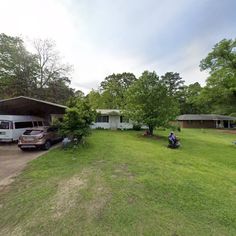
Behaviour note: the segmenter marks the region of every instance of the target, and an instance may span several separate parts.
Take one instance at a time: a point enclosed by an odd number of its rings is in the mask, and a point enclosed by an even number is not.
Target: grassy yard
[[[227,134],[212,130],[189,130],[185,129],[179,134],[183,146],[178,150],[168,149],[166,139],[167,131],[158,131],[159,139],[143,138],[140,132],[129,131],[95,131],[88,139],[86,146],[73,151],[57,149],[30,163],[27,168],[6,191],[0,193],[0,235],[141,235],[236,235],[236,147],[231,142],[236,139],[236,134]]]

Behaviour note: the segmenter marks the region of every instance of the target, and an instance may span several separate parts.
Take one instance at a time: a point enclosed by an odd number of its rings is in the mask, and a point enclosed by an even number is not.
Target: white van
[[[49,126],[49,122],[42,118],[34,116],[13,115],[12,115],[0,115],[0,142],[10,142],[17,141],[27,128],[38,127]]]

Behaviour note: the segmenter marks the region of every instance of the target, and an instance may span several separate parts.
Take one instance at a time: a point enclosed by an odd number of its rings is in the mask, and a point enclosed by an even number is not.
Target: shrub
[[[139,124],[134,124],[133,126],[133,130],[138,131],[142,130],[141,129],[141,125]]]
[[[93,122],[96,116],[96,111],[93,110],[86,99],[84,98],[79,98],[76,102],[74,106],[67,109],[62,122],[61,121],[60,130],[61,134],[69,138],[77,143],[81,142],[82,138],[90,134],[90,126]]]

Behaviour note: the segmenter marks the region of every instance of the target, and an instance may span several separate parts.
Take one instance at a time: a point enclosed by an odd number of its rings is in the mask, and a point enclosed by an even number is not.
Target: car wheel
[[[51,146],[51,142],[48,140],[47,140],[44,145],[43,148],[45,150],[49,150]]]
[[[23,151],[26,151],[28,149],[24,148],[19,148]]]

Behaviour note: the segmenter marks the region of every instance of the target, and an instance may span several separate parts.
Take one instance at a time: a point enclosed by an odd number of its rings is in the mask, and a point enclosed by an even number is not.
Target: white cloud
[[[0,3],[1,12],[0,17],[0,32],[15,36],[21,36],[25,39],[44,38],[50,38],[56,41],[57,47],[66,62],[74,65],[74,71],[72,77],[72,86],[87,92],[92,88],[96,89],[101,81],[108,75],[112,73],[133,72],[136,76],[140,76],[143,71],[147,69],[152,71],[156,70],[159,75],[163,74],[168,71],[175,71],[180,73],[188,84],[197,81],[204,83],[207,74],[200,71],[198,67],[201,59],[204,58],[209,51],[215,38],[210,34],[199,37],[182,46],[175,42],[175,38],[171,41],[166,42],[166,38],[171,38],[169,33],[178,34],[186,34],[187,30],[178,32],[183,28],[172,29],[173,24],[177,21],[182,25],[181,16],[194,6],[195,0],[181,0],[176,2],[169,0],[130,1],[120,0],[114,1],[102,0],[98,1],[82,0],[78,1],[74,0],[2,0]],[[173,45],[173,51],[164,53],[163,54],[162,47],[168,48],[168,43],[175,43],[176,49]],[[206,1],[197,5],[203,5]]]

